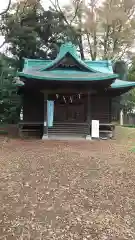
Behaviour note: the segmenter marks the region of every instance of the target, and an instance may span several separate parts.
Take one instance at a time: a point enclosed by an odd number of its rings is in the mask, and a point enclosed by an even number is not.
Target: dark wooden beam
[[[88,124],[90,124],[91,120],[91,116],[90,103],[90,95],[91,97],[90,92],[88,92],[88,101],[87,105],[88,103],[87,114]]]
[[[90,140],[91,138],[91,131],[90,133],[91,125],[91,94],[89,91],[87,94],[88,97],[86,98],[88,99],[87,104],[87,115],[88,129],[89,132],[87,136],[86,135],[86,139]]]

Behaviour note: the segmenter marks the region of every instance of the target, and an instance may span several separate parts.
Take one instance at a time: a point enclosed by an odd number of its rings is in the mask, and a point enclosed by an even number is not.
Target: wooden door
[[[84,104],[70,104],[67,103],[63,104],[55,104],[54,119],[54,121],[61,122],[84,122],[85,118],[85,111]]]

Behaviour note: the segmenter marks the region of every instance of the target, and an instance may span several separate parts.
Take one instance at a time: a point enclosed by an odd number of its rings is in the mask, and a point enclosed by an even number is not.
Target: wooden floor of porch
[[[54,138],[79,138],[86,139],[86,137],[91,135],[91,125],[90,125],[86,122],[82,123],[70,122],[54,122],[53,127],[48,127],[47,133],[47,137],[51,139]],[[41,122],[20,122],[19,127],[20,136],[22,137],[26,135],[27,136],[37,136],[41,138],[42,138],[43,134],[43,123]],[[100,135],[101,139],[103,137],[110,136],[110,138],[115,136],[115,125],[111,123],[101,123],[99,124],[100,130]]]

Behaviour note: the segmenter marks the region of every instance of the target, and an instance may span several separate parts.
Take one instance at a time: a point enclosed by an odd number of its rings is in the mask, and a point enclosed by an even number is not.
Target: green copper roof
[[[69,71],[62,71],[58,70],[48,71],[41,71],[43,72],[36,71],[35,70],[33,74],[33,71],[31,71],[29,70],[24,73],[25,72],[21,72],[20,71],[19,76],[31,79],[35,79],[46,80],[51,81],[49,80],[58,81],[96,81],[114,79],[118,77],[118,75],[116,74],[111,74],[99,73],[87,72]]]
[[[24,66],[23,71],[18,73],[18,76],[31,79],[35,79],[51,81],[51,80],[64,81],[94,81],[105,80],[109,79],[112,80],[117,79],[118,75],[113,73],[112,69],[112,65],[111,62],[107,61],[94,61],[82,60],[79,56],[75,46],[71,43],[66,43],[61,46],[60,51],[55,60],[42,60],[28,59],[24,59]],[[60,68],[62,60],[67,58],[67,60],[70,59],[66,57],[70,57],[72,61],[73,66],[77,66],[76,70],[74,70],[67,65],[65,68]]]
[[[113,71],[112,62],[108,60],[98,60],[94,61],[88,60],[84,60],[85,64],[86,64],[91,68],[98,72],[107,73],[113,73]]]
[[[74,45],[71,42],[61,45],[60,50],[55,60],[53,60],[45,66],[39,70],[42,71],[52,69],[54,66],[60,62],[61,62],[62,59],[68,55],[72,57],[81,67],[87,71],[93,72],[97,72],[95,70],[91,68],[86,64],[84,63],[86,62],[82,61],[77,52],[77,50],[75,46],[76,45]]]
[[[101,60],[95,61],[87,60],[83,60],[86,65],[94,71],[104,73],[113,73],[113,70],[111,61],[105,60],[99,61]],[[24,58],[24,66],[23,71],[25,71],[29,69],[32,70],[38,70],[42,69],[48,65],[53,61],[51,60],[44,60],[30,59]]]
[[[114,89],[126,88],[130,88],[135,87],[135,82],[125,81],[120,80],[116,79],[114,83],[111,84],[111,88]]]
[[[60,47],[60,51],[55,60],[48,60],[24,59],[24,66],[23,71],[18,73],[18,76],[23,77],[29,79],[34,79],[48,81],[82,81],[96,81],[111,80],[110,84],[110,89],[120,89],[124,88],[128,90],[130,88],[135,87],[135,82],[133,82],[123,81],[116,78],[120,77],[118,75],[113,73],[113,69],[111,61],[98,61],[82,60],[79,56],[75,46],[71,43],[70,42],[64,44]],[[66,58],[67,56],[74,61],[72,62],[79,67],[75,70],[67,66],[66,68],[61,68],[59,67],[62,60]],[[115,81],[111,84],[112,80],[114,80]]]
[[[105,61],[98,61],[82,60],[79,56],[75,46],[71,43],[65,43],[60,47],[60,51],[55,60],[44,60],[30,59],[24,58],[24,66],[23,71],[30,69],[41,71],[43,71],[48,70],[52,68],[57,64],[62,61],[62,59],[68,55],[69,55],[86,71],[94,72],[109,73],[113,73],[112,65],[111,61],[103,60]]]

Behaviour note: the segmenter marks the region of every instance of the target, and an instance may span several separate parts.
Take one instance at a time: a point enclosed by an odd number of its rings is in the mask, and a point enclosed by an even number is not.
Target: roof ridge
[[[73,44],[71,43],[73,42],[67,42],[69,43],[62,44],[60,48],[60,50],[56,58],[50,63],[46,66],[45,67],[40,69],[40,71],[50,70],[53,66],[62,60],[66,55],[66,54],[70,54],[78,63],[79,64],[86,70],[90,72],[96,72],[94,73],[99,72],[91,68],[81,59],[77,53],[77,50],[75,45]]]

